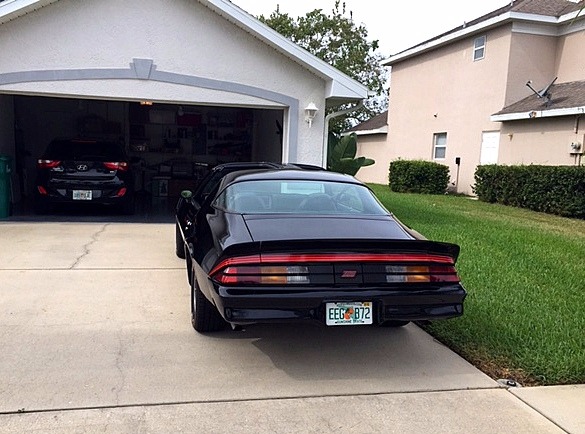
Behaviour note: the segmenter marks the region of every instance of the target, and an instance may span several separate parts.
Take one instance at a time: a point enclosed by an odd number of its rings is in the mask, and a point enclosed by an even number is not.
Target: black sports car
[[[37,174],[35,194],[35,208],[37,212],[45,212],[50,206],[60,203],[70,203],[85,204],[89,203],[118,206],[125,214],[134,214],[134,178],[129,159],[123,148],[118,143],[100,140],[78,139],[58,139],[52,141],[37,162]]]
[[[183,214],[178,219],[188,247],[187,267],[191,289],[192,323],[197,332],[207,332],[222,329],[228,324],[235,326],[253,323],[298,320],[314,320],[330,326],[345,325],[378,325],[401,326],[413,320],[445,319],[462,315],[465,292],[455,268],[460,247],[452,244],[429,241],[405,226],[382,206],[368,187],[351,177],[323,171],[281,169],[275,170],[237,171],[224,176],[217,187],[204,199],[199,208]]]

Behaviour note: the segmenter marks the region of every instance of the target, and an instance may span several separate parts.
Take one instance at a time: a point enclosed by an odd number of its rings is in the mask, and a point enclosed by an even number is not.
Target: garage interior
[[[160,213],[171,215],[181,191],[187,189],[193,190],[211,167],[221,163],[236,161],[282,161],[282,129],[284,113],[282,109],[196,105],[142,101],[122,101],[14,95],[7,100],[13,105],[15,154],[12,178],[13,215],[33,215],[36,162],[52,139],[60,138],[104,139],[121,143],[129,155],[134,175],[137,204],[136,213]],[[69,212],[59,207],[56,212]]]

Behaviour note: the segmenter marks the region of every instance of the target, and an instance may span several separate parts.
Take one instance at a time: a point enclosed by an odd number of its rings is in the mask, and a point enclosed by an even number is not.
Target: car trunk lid
[[[342,233],[344,239],[391,240],[410,240],[415,239],[406,229],[389,215],[383,216],[309,216],[297,215],[277,218],[273,216],[251,215],[244,215],[244,219],[253,240],[264,242],[268,241],[299,240],[334,240],[339,239]]]

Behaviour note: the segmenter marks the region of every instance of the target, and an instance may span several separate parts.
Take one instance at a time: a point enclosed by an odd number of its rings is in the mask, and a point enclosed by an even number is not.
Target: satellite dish
[[[530,79],[526,84],[526,86],[530,88],[536,96],[540,99],[544,99],[547,106],[549,105],[552,99],[552,94],[550,93],[550,89],[554,83],[555,83],[558,78],[559,77],[555,77],[545,88],[540,91],[536,91],[532,86],[532,82]]]

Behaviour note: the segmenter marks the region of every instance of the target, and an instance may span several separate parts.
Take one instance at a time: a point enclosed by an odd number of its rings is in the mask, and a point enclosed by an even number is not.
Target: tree
[[[385,110],[387,106],[387,98],[385,86],[387,77],[385,68],[380,64],[384,57],[375,51],[379,48],[378,40],[368,41],[368,33],[364,24],[356,25],[353,20],[351,11],[346,14],[346,4],[336,0],[331,14],[325,14],[322,9],[316,9],[308,13],[303,17],[294,18],[286,13],[281,13],[279,7],[267,18],[262,15],[258,19],[308,51],[369,88],[376,92],[377,96],[366,101],[364,108],[348,116],[339,118],[330,128],[334,131],[339,132],[353,126],[350,117],[362,122]],[[347,108],[347,106],[329,110],[336,111]]]

